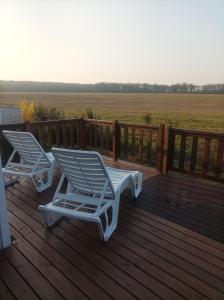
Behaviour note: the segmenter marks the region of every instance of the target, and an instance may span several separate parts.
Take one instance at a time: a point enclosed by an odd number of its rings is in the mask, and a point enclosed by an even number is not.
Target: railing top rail
[[[42,126],[51,125],[65,123],[79,122],[80,120],[80,118],[72,118],[70,119],[55,120],[41,121],[35,121],[28,123],[31,125],[35,125],[33,126],[37,125],[41,126],[42,124]]]
[[[0,130],[8,129],[15,128],[25,128],[25,123],[17,123],[13,124],[4,124],[0,125]]]
[[[132,127],[138,129],[136,128],[151,129],[158,129],[159,127],[159,125],[146,125],[142,124],[128,123],[120,123],[120,121],[118,125],[121,127]]]
[[[211,138],[224,139],[224,133],[214,132],[205,131],[199,130],[191,130],[179,128],[172,128],[171,126],[171,132],[174,132],[176,134],[191,136],[193,135],[198,137]]]
[[[83,119],[86,121],[90,124],[97,124],[101,125],[99,124],[104,125],[113,125],[114,121],[103,120],[91,119]]]

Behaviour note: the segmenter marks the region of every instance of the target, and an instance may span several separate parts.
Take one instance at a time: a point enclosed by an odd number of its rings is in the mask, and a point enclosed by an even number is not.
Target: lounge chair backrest
[[[106,169],[99,153],[91,151],[85,151],[69,150],[56,148],[52,148],[52,152],[58,164],[61,166],[68,181],[75,190],[81,193],[105,198],[114,199],[114,190]]]
[[[30,132],[10,131],[5,131],[4,129],[3,134],[8,141],[18,153],[22,159],[24,163],[28,164],[35,165],[38,159],[40,158],[38,165],[45,166],[49,166],[50,162],[44,151],[36,139]]]

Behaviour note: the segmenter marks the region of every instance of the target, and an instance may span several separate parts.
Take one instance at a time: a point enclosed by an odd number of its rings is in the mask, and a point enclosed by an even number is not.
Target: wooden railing
[[[118,137],[119,145],[118,156],[124,159],[131,161],[143,163],[151,166],[156,167],[160,170],[161,168],[161,152],[163,147],[162,142],[163,126],[157,126],[141,125],[120,123],[118,125],[118,131],[119,139]]]
[[[205,178],[212,179],[220,181],[224,181],[224,161],[223,157],[224,151],[224,134],[220,133],[214,133],[201,131],[180,129],[170,128],[169,149],[169,162],[168,169],[197,176]]]
[[[95,150],[105,155],[113,157],[114,160],[121,159],[138,163],[157,168],[162,174],[167,174],[169,170],[190,174],[196,176],[224,182],[224,134],[220,133],[214,133],[201,131],[172,128],[163,124],[158,126],[122,123],[118,123],[118,121],[90,120],[82,118],[53,121],[44,121],[27,123],[12,125],[4,125],[0,126],[0,137],[1,149],[3,161],[6,161],[11,151],[10,147],[2,136],[1,132],[5,129],[12,130],[24,130],[32,132],[36,137],[45,150],[49,150],[54,146],[75,149]]]
[[[29,131],[33,133],[45,150],[49,150],[53,147],[76,148],[80,147],[82,138],[80,134],[81,119],[77,118],[76,119],[72,119],[52,121],[43,121],[27,123],[26,126],[26,131]]]
[[[84,120],[85,124],[84,128],[85,128],[82,134],[85,138],[83,148],[85,148],[91,150],[93,149],[99,151],[103,154],[108,156],[112,156],[115,160],[116,159],[113,152],[113,147],[115,130],[114,123],[113,121],[93,120]]]

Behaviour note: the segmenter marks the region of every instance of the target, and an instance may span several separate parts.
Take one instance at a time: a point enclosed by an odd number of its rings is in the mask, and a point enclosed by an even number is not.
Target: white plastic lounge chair
[[[38,192],[40,192],[51,186],[52,182],[54,167],[55,160],[52,153],[46,153],[32,134],[28,132],[10,131],[3,131],[3,134],[8,141],[14,149],[7,163],[3,169],[3,173],[11,177],[11,182],[13,182],[20,177],[28,177],[32,179],[32,181]],[[16,153],[20,156],[20,162],[12,162],[15,157]]]
[[[120,196],[122,192],[126,187],[130,186],[134,198],[137,198],[142,189],[142,173],[135,171],[134,172],[105,167],[103,160],[98,152],[70,150],[52,148],[52,152],[56,160],[63,172],[52,202],[46,205],[40,205],[39,209],[43,211],[46,224],[50,226],[61,218],[65,216],[93,222],[97,223],[101,239],[107,241],[117,226],[119,208]],[[67,179],[67,186],[62,185],[65,179]],[[61,192],[61,187],[65,187],[65,193]]]

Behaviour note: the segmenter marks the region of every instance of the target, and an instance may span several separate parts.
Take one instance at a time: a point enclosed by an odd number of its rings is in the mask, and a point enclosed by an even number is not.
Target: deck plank
[[[32,288],[41,298],[42,299],[53,299],[63,299],[63,295],[59,293],[56,288],[53,287],[44,276],[43,277],[28,259],[14,246],[16,245],[12,245],[12,247],[6,251],[5,251],[4,255],[17,271],[26,281]]]
[[[2,280],[0,278],[0,299],[10,300],[14,300],[15,298],[8,288]]]
[[[39,299],[39,298],[33,290],[23,278],[14,268],[9,262],[3,255],[0,255],[0,276],[10,290],[12,294],[14,294],[17,299],[22,299],[26,300],[35,299],[33,300]]]

